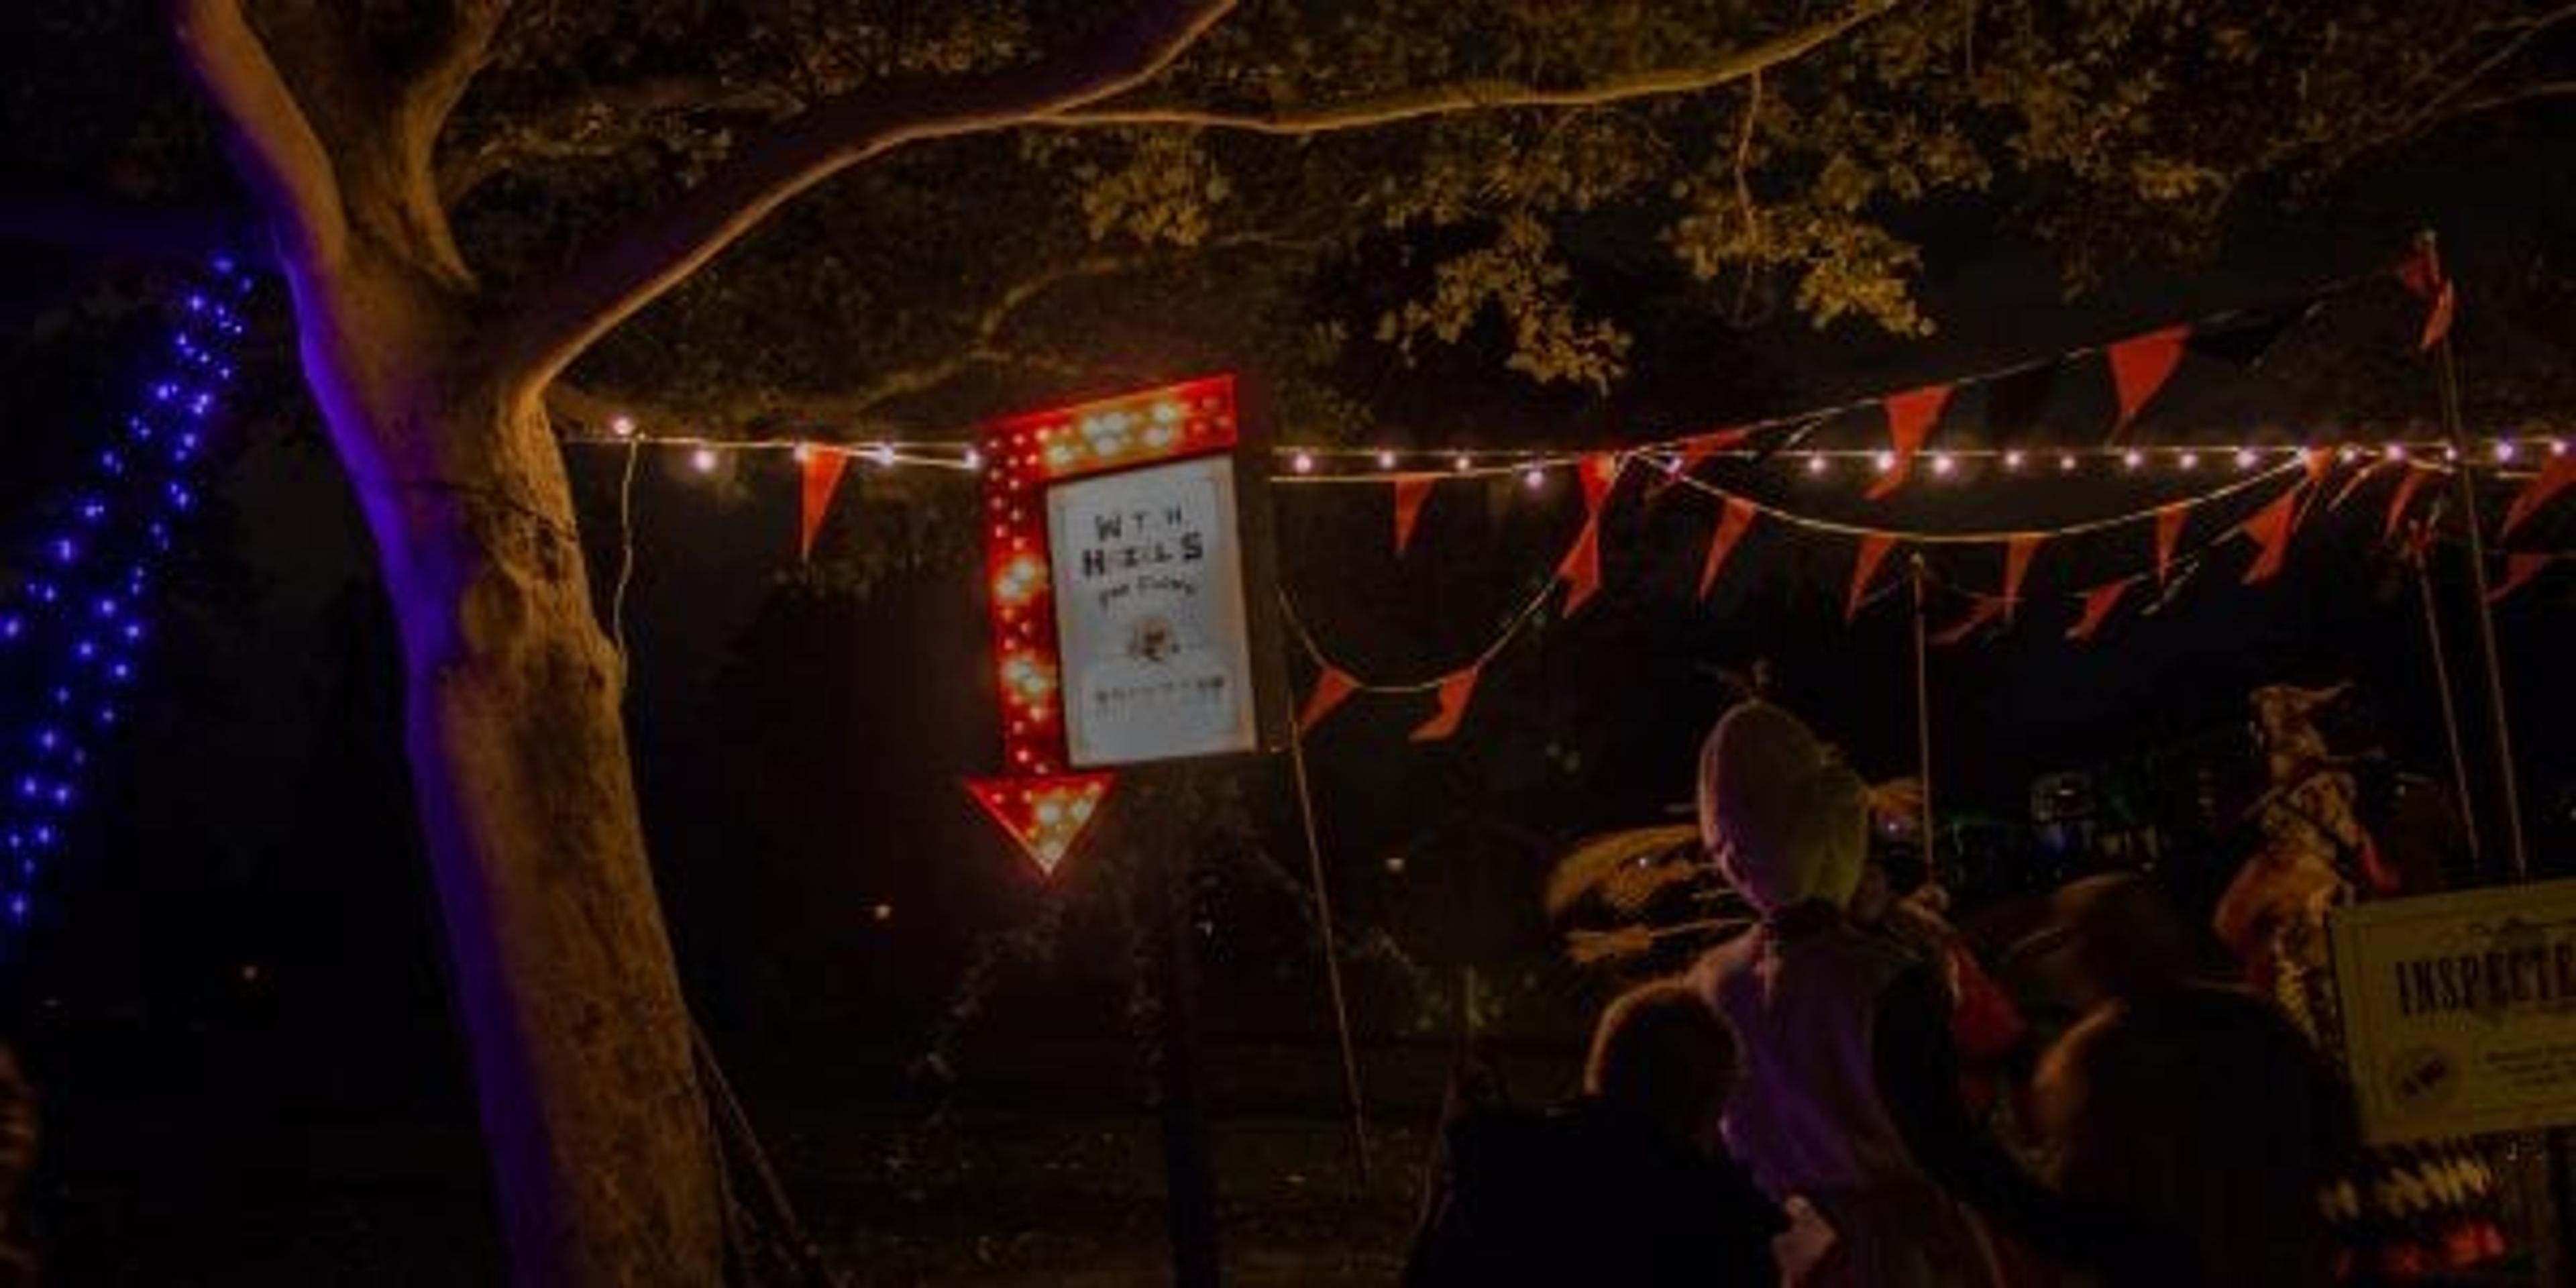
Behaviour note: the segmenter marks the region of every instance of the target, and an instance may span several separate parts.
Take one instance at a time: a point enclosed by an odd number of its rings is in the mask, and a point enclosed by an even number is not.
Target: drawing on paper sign
[[[1232,459],[1221,455],[1056,484],[1048,490],[1048,517],[1065,700],[1068,763],[1085,768],[1251,750],[1257,745],[1240,554],[1233,541],[1235,508]]]

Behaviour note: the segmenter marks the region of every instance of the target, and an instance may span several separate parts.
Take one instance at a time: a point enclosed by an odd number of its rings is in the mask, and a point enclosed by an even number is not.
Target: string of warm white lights
[[[1638,445],[1596,448],[1458,449],[1292,445],[1276,447],[1274,485],[1384,484],[1398,478],[1488,478],[1517,475],[1534,488],[1594,455],[1606,454],[1676,472],[1707,462],[1785,464],[1815,476],[1855,472],[1865,477],[1890,471],[1898,464],[1892,449],[1863,447],[1725,448],[1701,452],[1683,438]],[[2453,464],[2461,458],[2457,448],[2437,439],[2306,444],[2201,442],[2031,448],[1978,446],[1926,450],[1921,457],[1936,480],[1994,473],[2039,475],[2077,473],[2089,466],[2136,473],[2254,472],[2299,461],[2309,450],[2331,450],[2344,465],[2373,460]],[[961,440],[881,440],[859,443],[776,436],[746,439],[645,432],[619,417],[608,434],[568,434],[567,445],[653,448],[683,452],[694,472],[713,474],[726,454],[783,454],[799,462],[824,452],[882,468],[923,468],[969,474],[982,472],[981,448]],[[2472,442],[2470,453],[2477,468],[2510,474],[2542,456],[2566,456],[2576,439],[2558,433],[2528,437],[2499,435]]]
[[[1,695],[12,726],[0,732],[8,788],[0,796],[0,908],[11,925],[25,925],[44,865],[62,851],[96,765],[96,749],[121,722],[125,697],[139,679],[154,577],[171,553],[179,524],[194,510],[207,435],[236,371],[228,351],[245,329],[238,310],[252,284],[229,260],[215,261],[210,282],[181,295],[169,345],[117,435],[94,455],[60,526],[40,544],[29,574],[0,609],[0,673],[24,691]]]

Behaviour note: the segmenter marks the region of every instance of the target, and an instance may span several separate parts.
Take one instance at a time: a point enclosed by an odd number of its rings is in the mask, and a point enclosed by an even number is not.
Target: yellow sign
[[[2576,1124],[2576,879],[2377,902],[2337,910],[2331,923],[2336,975],[2346,1030],[2348,1057],[2367,1139],[2371,1144]]]

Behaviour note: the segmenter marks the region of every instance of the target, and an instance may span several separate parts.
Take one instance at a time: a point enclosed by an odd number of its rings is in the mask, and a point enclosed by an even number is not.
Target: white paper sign
[[[1232,459],[1221,455],[1056,484],[1048,490],[1047,506],[1069,763],[1081,769],[1252,750],[1258,746]]]
[[[2337,984],[2344,1014],[2349,1057],[2367,1139],[2375,1143],[2576,1124],[2576,881],[2562,881],[2375,902],[2337,911],[2331,922]]]

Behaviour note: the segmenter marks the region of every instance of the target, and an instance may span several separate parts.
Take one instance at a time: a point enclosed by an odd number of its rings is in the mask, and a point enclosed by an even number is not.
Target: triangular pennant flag
[[[848,458],[841,452],[809,448],[804,451],[801,464],[800,559],[808,559],[835,492],[848,465]]]
[[[2576,486],[2576,455],[2553,455],[2537,474],[2510,502],[2501,532],[2508,537],[2524,522],[2571,486]]]
[[[1753,504],[1741,498],[1729,496],[1724,499],[1724,506],[1706,555],[1698,586],[1698,599],[1705,600],[1735,547],[1749,529],[1757,513]]]
[[[2022,585],[2030,564],[2043,538],[2043,534],[2027,533],[2009,537],[2006,553],[2006,568],[2002,591],[2003,612],[2008,622],[2017,610]]]
[[[2409,465],[2389,504],[2384,521],[2384,537],[2393,537],[2413,497],[2432,473],[2427,467]]]
[[[2315,509],[2322,492],[2322,484],[2330,475],[2334,459],[2333,454],[2328,448],[2311,447],[2302,450],[2302,461],[2306,472],[2296,489],[2301,498],[2296,507],[2292,523],[2293,531]]]
[[[1599,526],[1597,515],[1587,518],[1575,542],[1558,566],[1557,575],[1569,588],[1562,612],[1569,617],[1579,610],[1598,590],[1600,585]]]
[[[2139,579],[2132,575],[2089,589],[2083,594],[2083,607],[2078,621],[2067,632],[2065,639],[2078,641],[2090,639],[2096,634],[2129,589]]]
[[[2337,490],[2329,504],[2329,509],[2338,509],[2365,482],[2396,463],[2386,456],[2378,456],[2358,470]]]
[[[2551,553],[2516,552],[2507,555],[2507,577],[2491,589],[2488,598],[2490,604],[2500,601],[2538,576],[2557,556]]]
[[[2278,573],[2285,560],[2297,504],[2304,490],[2301,486],[2288,489],[2239,526],[2239,530],[2259,545],[2258,556],[2245,575],[2244,582],[2250,585],[2267,580]]]
[[[1957,645],[1997,618],[2008,618],[2010,614],[2010,600],[2002,597],[1971,594],[1973,605],[1968,615],[1952,625],[1929,637],[1929,643],[1944,647]]]
[[[2037,429],[2057,379],[2059,364],[2051,360],[1983,381],[1985,392],[1983,420],[1987,432],[1997,447],[2004,447],[2027,441]]]
[[[1585,456],[1581,462],[1580,477],[1588,513],[1596,515],[1616,484],[1623,458],[1617,453],[1599,452]]]
[[[1860,536],[1854,571],[1847,597],[1846,621],[1855,617],[1866,595],[1869,585],[1877,570],[1894,547],[1894,538],[1886,534],[1868,533]]]
[[[1299,733],[1306,733],[1362,687],[1355,677],[1335,667],[1325,666],[1296,719]]]
[[[2119,410],[2112,432],[2114,438],[2127,427],[2167,381],[2179,364],[2189,327],[2177,325],[2116,342],[2107,347],[2106,356],[2114,384]]]
[[[1437,689],[1438,708],[1434,716],[1411,732],[1410,740],[1416,742],[1445,740],[1455,733],[1463,717],[1480,675],[1480,665],[1457,672],[1441,681]]]
[[[1899,487],[1910,473],[1913,461],[1952,391],[1950,385],[1936,385],[1887,396],[1882,401],[1887,420],[1893,455],[1892,465],[1866,493],[1869,499],[1881,499]]]
[[[1115,779],[1111,773],[1099,772],[1050,776],[968,780],[966,786],[975,799],[1044,872],[1051,875],[1068,854],[1099,809]]]
[[[1392,477],[1393,497],[1394,551],[1400,558],[1408,547],[1423,508],[1437,475],[1405,474]]]
[[[2264,357],[2286,332],[2315,314],[2320,305],[2317,300],[2303,300],[2289,305],[2231,313],[2195,324],[2186,343],[2189,351],[2245,368],[2257,368]]]
[[[2191,507],[2187,501],[2160,507],[2156,512],[2155,555],[2156,576],[2160,587],[2168,581],[2174,553]]]

